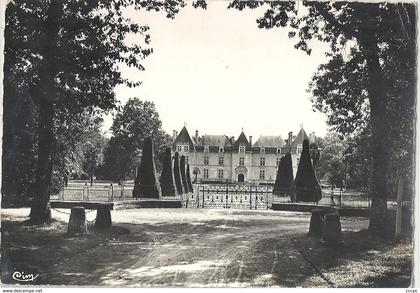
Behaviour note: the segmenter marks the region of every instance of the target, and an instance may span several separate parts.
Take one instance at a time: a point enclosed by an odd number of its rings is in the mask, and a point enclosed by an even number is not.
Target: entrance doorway
[[[244,174],[240,173],[239,175],[238,173],[238,177],[237,181],[240,182],[244,182]]]

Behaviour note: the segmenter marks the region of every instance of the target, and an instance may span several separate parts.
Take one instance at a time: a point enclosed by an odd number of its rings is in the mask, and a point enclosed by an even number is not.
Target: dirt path
[[[313,276],[316,272],[294,246],[292,236],[307,233],[309,215],[303,214],[267,211],[211,210],[205,209],[141,209],[143,210],[113,211],[113,225],[130,232],[124,233],[58,263],[41,273],[46,283],[53,285],[79,285],[151,287],[232,287],[267,286],[294,287],[304,283],[309,276]],[[366,222],[354,223],[343,222],[343,228],[365,228]],[[319,277],[317,283],[309,285],[325,287],[330,285]],[[65,220],[67,215],[53,211],[53,217]]]

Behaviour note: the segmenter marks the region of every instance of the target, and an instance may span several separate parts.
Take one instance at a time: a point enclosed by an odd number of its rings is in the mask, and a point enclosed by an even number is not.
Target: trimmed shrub
[[[292,202],[295,202],[294,195],[294,184],[293,171],[291,154],[287,153],[284,157],[281,158],[277,175],[275,185],[273,189],[273,194],[290,196]]]
[[[180,166],[181,180],[184,192],[186,193],[190,192],[189,191],[186,178],[185,161],[185,156],[182,155],[180,158]]]
[[[280,195],[281,194],[279,188],[280,188],[279,183],[279,179],[284,176],[284,157],[281,157],[280,160],[278,167],[277,173],[276,174],[276,178],[273,189],[273,194],[278,195]]]
[[[174,177],[172,165],[172,163],[171,148],[167,147],[165,150],[165,157],[163,167],[160,178],[160,183],[162,196],[176,196],[177,194]]]
[[[299,202],[317,202],[321,199],[322,195],[320,186],[314,172],[310,156],[309,147],[309,142],[306,138],[303,142],[303,147],[301,156],[297,172],[295,181],[296,193],[296,200]]]
[[[184,193],[182,185],[182,181],[181,177],[180,168],[179,156],[178,152],[175,152],[174,157],[173,171],[174,175],[175,184],[177,192],[180,195]]]
[[[186,175],[187,185],[188,187],[188,191],[192,193],[193,192],[193,188],[191,180],[190,171],[190,166],[191,165],[187,164]]]
[[[156,179],[155,167],[154,160],[154,156],[153,143],[150,137],[144,138],[143,146],[142,157],[140,165],[138,169],[137,175],[133,191],[133,197],[142,198],[151,198],[160,199],[160,187]]]

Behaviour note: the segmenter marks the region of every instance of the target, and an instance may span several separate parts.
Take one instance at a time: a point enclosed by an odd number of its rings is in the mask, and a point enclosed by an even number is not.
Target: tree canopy
[[[149,29],[147,26],[140,26],[124,16],[123,9],[131,5],[138,9],[165,11],[168,17],[173,17],[181,7],[185,5],[183,1],[121,0],[84,0],[80,1],[60,0],[41,0],[37,1],[17,0],[8,2],[6,9],[4,73],[6,77],[5,86],[5,97],[11,97],[22,88],[29,93],[31,101],[37,109],[37,160],[30,218],[32,223],[44,223],[52,219],[49,204],[54,163],[53,155],[56,138],[53,131],[55,118],[61,113],[71,112],[75,114],[88,110],[92,113],[96,111],[109,111],[116,106],[114,87],[119,84],[135,86],[140,83],[123,78],[119,70],[120,63],[142,70],[142,60],[151,53]],[[128,44],[124,40],[129,33],[137,36],[137,44]]]
[[[155,145],[156,165],[158,171],[161,170],[164,154],[166,144],[169,142],[170,138],[162,129],[162,124],[153,102],[146,101],[142,101],[137,98],[131,98],[123,107],[119,108],[116,114],[111,128],[112,136],[105,151],[104,164],[100,168],[100,177],[104,179],[113,180],[125,180],[134,178],[135,170],[140,163],[142,143],[145,137],[151,137]]]
[[[391,117],[398,118],[398,111],[408,114],[414,111],[416,56],[416,6],[412,3],[398,3],[324,2],[312,1],[294,2],[272,1],[243,1],[235,0],[228,6],[240,10],[262,6],[268,7],[263,16],[256,20],[260,28],[272,29],[278,27],[289,27],[289,37],[297,39],[295,47],[310,54],[312,39],[330,44],[327,63],[320,66],[311,83],[310,89],[315,107],[327,113],[329,124],[344,135],[349,135],[361,125],[369,124],[371,132],[372,164],[372,202],[369,228],[373,232],[385,233],[390,226],[387,217],[387,199],[389,195],[387,176],[390,171],[390,147],[400,138],[396,132],[392,140],[389,134]],[[413,115],[406,115],[407,119],[399,119],[400,123],[392,123],[397,129],[401,126],[410,142],[406,146],[409,154],[413,154]],[[303,12],[298,6],[303,5]]]

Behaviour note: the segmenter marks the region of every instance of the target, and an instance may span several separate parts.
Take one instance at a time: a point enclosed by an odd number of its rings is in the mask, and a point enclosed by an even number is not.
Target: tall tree
[[[344,52],[350,52],[350,58],[356,68],[355,72],[349,72],[353,86],[345,88],[350,92],[345,92],[335,78],[328,80],[325,85],[330,85],[338,95],[317,96],[319,101],[331,99],[331,105],[344,103],[348,105],[347,109],[358,107],[364,107],[368,101],[369,113],[369,118],[372,134],[372,201],[370,222],[369,227],[371,231],[382,233],[387,231],[390,226],[387,222],[387,200],[388,194],[386,177],[383,173],[389,171],[389,144],[387,112],[391,99],[395,99],[400,106],[413,97],[415,88],[416,40],[416,5],[409,3],[377,3],[304,1],[305,12],[300,13],[298,7],[301,3],[276,1],[266,3],[257,1],[234,1],[228,6],[242,10],[246,7],[254,8],[265,4],[269,6],[263,17],[257,20],[259,27],[264,28],[282,27],[291,26],[289,37],[299,37],[295,47],[311,54],[309,40],[316,39],[330,44],[330,51],[328,55],[333,60],[339,60]],[[348,117],[355,120],[360,116],[357,111],[351,111],[347,113],[338,112],[335,108],[333,112],[338,114],[329,117]],[[405,81],[396,88],[392,88],[396,83],[388,83],[387,76],[394,74],[399,79]],[[362,95],[353,95],[352,89],[363,87]],[[392,57],[388,58],[385,52],[392,52]],[[354,83],[358,79],[359,84]],[[362,75],[357,74],[362,71]]]
[[[337,187],[344,187],[345,175],[345,153],[348,147],[347,142],[340,139],[338,134],[335,132],[330,132],[325,137],[322,142],[322,148],[320,152],[320,156],[317,168],[316,168],[319,178],[326,179],[331,184]]]
[[[49,204],[53,166],[52,158],[55,140],[53,129],[54,119],[58,112],[64,109],[85,110],[109,110],[115,107],[115,95],[113,91],[116,84],[139,85],[121,77],[118,67],[118,61],[142,70],[141,62],[152,51],[148,46],[150,39],[147,26],[139,26],[123,16],[123,9],[130,4],[148,10],[165,10],[170,18],[184,2],[175,0],[169,3],[165,1],[105,0],[74,1],[66,0],[40,0],[36,1],[18,0],[8,2],[6,9],[5,44],[5,75],[12,88],[28,88],[32,101],[38,109],[37,118],[38,135],[36,175],[30,219],[32,223],[44,223],[52,219]],[[138,34],[138,44],[127,44],[124,40],[128,34]],[[5,91],[5,96],[11,93]]]
[[[162,196],[176,196],[177,194],[175,183],[174,175],[173,171],[171,149],[170,147],[167,147],[165,151],[165,158],[159,182],[161,187]]]
[[[306,202],[317,202],[321,199],[322,195],[320,186],[314,172],[310,156],[309,147],[309,142],[306,138],[303,142],[303,147],[294,183],[296,190],[296,200]]]
[[[156,178],[155,166],[154,159],[154,151],[153,142],[150,137],[146,137],[143,142],[143,154],[140,165],[138,169],[138,173],[135,179],[135,184],[132,193],[133,197],[148,198],[160,199],[161,195],[161,191],[159,183]]]
[[[155,155],[158,159],[156,163],[157,170],[160,171],[162,167],[162,163],[165,151],[165,147],[170,140],[170,136],[162,130],[162,123],[156,110],[153,102],[146,101],[142,101],[137,98],[132,98],[116,113],[111,130],[113,135],[110,139],[105,155],[104,164],[101,168],[101,178],[111,180],[123,180],[130,179],[134,177],[136,167],[139,166],[141,155],[142,142],[145,137],[149,137],[153,140],[155,148]]]

